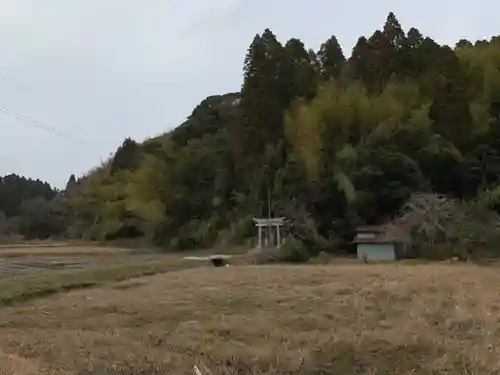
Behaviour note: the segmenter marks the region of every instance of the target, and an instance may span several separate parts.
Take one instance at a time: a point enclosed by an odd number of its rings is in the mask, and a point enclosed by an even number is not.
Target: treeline
[[[33,199],[41,198],[50,201],[57,195],[57,191],[52,188],[48,183],[19,176],[15,174],[11,174],[0,178],[0,209],[8,219],[17,216],[21,213],[23,202]]]
[[[11,174],[0,178],[0,237],[10,233],[19,233],[26,229],[27,221],[32,222],[31,214],[36,212],[42,205],[49,207],[53,199],[58,195],[58,191],[52,188],[48,183],[19,176],[15,174]],[[48,236],[52,235],[49,232]]]
[[[416,192],[439,193],[460,201],[471,200],[499,186],[500,170],[500,38],[472,43],[462,39],[453,47],[440,45],[414,28],[405,31],[391,12],[383,26],[368,37],[360,37],[349,57],[345,56],[335,36],[331,36],[318,51],[308,50],[298,38],[281,44],[269,28],[255,37],[245,57],[243,86],[238,93],[209,97],[198,106],[184,123],[170,133],[141,144],[127,139],[108,163],[92,172],[61,196],[58,203],[65,211],[66,224],[65,235],[93,239],[143,237],[152,243],[174,248],[188,248],[208,246],[216,242],[239,241],[253,235],[252,217],[266,215],[268,198],[272,203],[272,214],[308,220],[329,251],[346,249],[356,225],[381,223],[392,219],[411,194]]]

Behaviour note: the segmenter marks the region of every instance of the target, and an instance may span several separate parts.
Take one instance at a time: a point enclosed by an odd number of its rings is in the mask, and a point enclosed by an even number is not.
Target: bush
[[[288,239],[284,245],[280,248],[270,247],[256,248],[249,251],[246,255],[246,260],[253,264],[264,264],[285,262],[292,263],[300,263],[307,262],[311,257],[310,253],[306,247],[299,241],[295,239]]]
[[[293,238],[289,238],[285,243],[280,249],[279,256],[280,260],[284,262],[300,263],[307,262],[311,257],[310,252],[305,245],[301,242]]]
[[[432,259],[444,259],[454,257],[465,261],[472,256],[477,256],[481,253],[494,251],[500,238],[500,221],[497,214],[480,200],[465,202],[454,200],[437,194],[414,194],[405,205],[402,213],[395,221],[394,228],[400,227],[409,232],[414,253],[417,257]]]
[[[204,221],[195,220],[195,226],[190,228],[194,233],[193,237],[197,248],[204,248],[212,246],[216,240],[218,235],[217,220],[216,216]]]
[[[245,239],[255,235],[256,229],[254,225],[253,217],[249,215],[242,218],[237,219],[230,224],[229,232],[230,242],[235,243],[241,243]]]

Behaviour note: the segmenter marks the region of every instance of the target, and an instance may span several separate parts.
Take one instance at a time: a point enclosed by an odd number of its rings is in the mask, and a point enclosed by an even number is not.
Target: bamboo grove
[[[281,44],[269,28],[254,37],[244,61],[243,82],[240,92],[210,97],[199,104],[185,122],[171,132],[140,144],[127,138],[111,160],[77,180],[73,177],[66,190],[53,199],[45,221],[56,218],[66,224],[56,226],[58,233],[45,234],[93,239],[144,238],[150,243],[178,249],[209,246],[215,243],[241,241],[253,235],[251,218],[267,214],[269,197],[274,215],[306,216],[312,219],[322,237],[347,242],[355,225],[381,223],[391,219],[413,192],[432,192],[467,201],[500,185],[500,38],[474,42],[460,40],[453,47],[440,45],[414,28],[404,30],[391,12],[383,27],[368,37],[360,37],[349,56],[345,57],[335,36],[331,36],[318,51],[308,50],[298,38]]]

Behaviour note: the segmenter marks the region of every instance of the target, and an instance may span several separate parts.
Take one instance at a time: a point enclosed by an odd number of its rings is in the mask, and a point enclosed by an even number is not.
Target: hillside
[[[47,216],[45,223],[64,217],[64,228],[57,222],[55,234],[88,239],[142,238],[149,243],[177,250],[243,241],[253,234],[251,217],[266,215],[268,198],[272,201],[272,214],[307,220],[323,250],[331,252],[348,251],[355,225],[383,223],[393,218],[412,194],[420,192],[441,194],[462,201],[472,201],[486,192],[498,191],[500,172],[500,38],[474,42],[460,40],[453,48],[440,45],[414,28],[403,29],[392,12],[381,28],[368,37],[360,37],[349,57],[345,56],[335,36],[331,36],[318,51],[308,50],[299,39],[291,39],[282,45],[269,28],[255,37],[248,49],[243,72],[241,92],[208,98],[198,105],[186,121],[173,131],[140,144],[128,138],[109,162],[69,185],[67,190],[54,201],[60,215]]]
[[[296,266],[236,267],[223,269],[203,268],[181,271],[53,296],[0,310],[1,327],[0,360],[9,374],[38,375],[163,374],[192,375],[195,363],[205,375],[249,374],[328,375],[333,374],[496,374],[500,373],[498,341],[500,298],[490,287],[500,282],[498,269],[473,266],[433,265],[421,266],[345,266]]]

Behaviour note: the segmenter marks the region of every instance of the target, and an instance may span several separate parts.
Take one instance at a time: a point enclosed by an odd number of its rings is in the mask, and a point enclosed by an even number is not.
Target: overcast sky
[[[441,43],[453,44],[462,37],[472,40],[487,38],[500,33],[498,18],[500,2],[492,0],[461,1],[421,0],[417,4],[394,0],[273,0],[0,0],[0,175],[14,173],[44,180],[59,187],[64,186],[70,174],[80,175],[107,158],[127,136],[140,140],[163,133],[181,123],[205,96],[238,90],[242,82],[241,71],[246,50],[255,35],[269,26],[281,41],[294,37],[300,38],[308,48],[316,48],[333,33],[338,37],[347,56],[359,35],[369,35],[382,25],[388,12],[394,11],[405,29],[414,26]],[[65,134],[64,138],[37,128],[37,123]],[[85,145],[80,144],[75,140],[85,140]],[[39,122],[28,122],[27,117]]]

